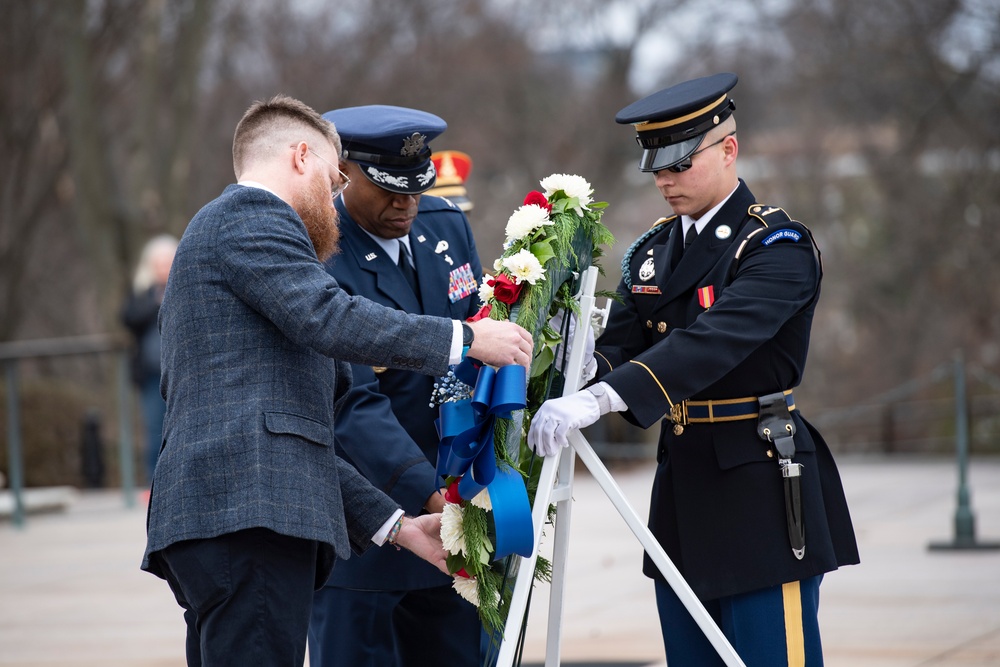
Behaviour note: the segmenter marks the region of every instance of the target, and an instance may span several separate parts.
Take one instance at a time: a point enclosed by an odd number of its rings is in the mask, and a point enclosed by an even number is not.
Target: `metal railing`
[[[117,369],[120,467],[125,505],[130,508],[136,505],[132,423],[130,416],[130,396],[129,347],[118,338],[104,334],[74,337],[30,340],[0,343],[0,362],[3,366],[6,388],[9,478],[10,488],[14,500],[12,521],[15,526],[22,527],[25,522],[23,451],[20,412],[19,364],[23,360],[77,355],[114,354],[117,359]]]

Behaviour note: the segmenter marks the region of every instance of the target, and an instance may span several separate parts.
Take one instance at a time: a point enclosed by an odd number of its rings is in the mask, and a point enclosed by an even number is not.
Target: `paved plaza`
[[[959,474],[954,459],[898,457],[841,457],[841,471],[858,532],[862,564],[827,575],[822,588],[821,619],[827,667],[1000,667],[1000,550],[928,550],[931,542],[952,542]],[[29,515],[23,527],[15,527],[8,518],[0,520],[0,667],[179,667],[183,665],[183,617],[164,582],[137,569],[144,546],[144,506],[126,507],[120,491],[76,492],[66,510]],[[640,572],[641,548],[593,478],[583,469],[576,476],[562,639],[562,665],[619,664],[665,666],[651,586]],[[974,458],[969,466],[968,483],[978,543],[1000,542],[1000,458]],[[653,465],[643,464],[613,469],[615,478],[639,514],[645,518]],[[543,661],[548,587],[535,589],[524,656],[527,664]]]

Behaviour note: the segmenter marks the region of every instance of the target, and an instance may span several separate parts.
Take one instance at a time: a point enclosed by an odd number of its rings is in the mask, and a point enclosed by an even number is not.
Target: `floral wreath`
[[[495,634],[501,632],[507,616],[516,565],[511,553],[530,556],[534,548],[532,531],[526,543],[503,534],[510,522],[508,504],[527,508],[527,529],[531,529],[531,511],[542,463],[527,444],[526,437],[531,418],[546,398],[562,394],[562,370],[556,362],[557,345],[562,342],[570,317],[563,317],[562,333],[551,326],[550,318],[559,311],[579,313],[579,304],[574,298],[580,275],[603,255],[602,246],[614,244],[614,237],[601,221],[606,202],[593,202],[591,185],[579,175],[554,174],[540,181],[543,192],[532,191],[508,220],[502,256],[492,265],[496,276],[485,275],[479,290],[482,307],[470,321],[486,318],[513,321],[533,334],[536,347],[527,379],[520,366],[506,366],[495,372],[469,358],[436,383],[431,405],[440,405],[439,433],[443,436],[438,468],[447,488],[441,524],[441,539],[449,555],[447,561],[457,593],[477,606],[484,628]],[[443,465],[441,457],[448,455],[452,429],[444,425],[455,403],[471,402],[479,408],[476,424],[465,433],[478,432],[483,450],[466,453],[481,462],[483,453],[495,467],[497,483],[487,485],[473,466],[456,468]],[[521,377],[520,399],[497,398],[506,373]],[[535,580],[550,581],[551,563],[539,556],[534,574]],[[477,398],[485,383],[494,391],[493,398]]]

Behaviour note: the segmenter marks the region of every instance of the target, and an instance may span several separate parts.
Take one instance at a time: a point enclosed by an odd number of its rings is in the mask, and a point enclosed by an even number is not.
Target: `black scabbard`
[[[802,514],[801,475],[802,465],[789,461],[781,466],[784,485],[785,504],[788,535],[793,554],[799,561],[804,557],[805,547],[805,537],[804,522]]]
[[[795,558],[801,560],[805,552],[805,530],[802,509],[801,477],[803,465],[792,462],[795,452],[794,436],[795,428],[783,391],[765,396],[759,398],[759,414],[757,430],[759,437],[773,444],[778,453],[780,470],[783,480],[787,526],[790,545]]]

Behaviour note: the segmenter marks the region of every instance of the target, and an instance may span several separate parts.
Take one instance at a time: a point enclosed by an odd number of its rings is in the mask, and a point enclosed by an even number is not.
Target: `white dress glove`
[[[551,399],[543,403],[532,420],[528,435],[528,444],[541,456],[552,456],[569,443],[567,438],[569,431],[586,427],[596,422],[602,414],[598,401],[594,394],[586,390],[582,390],[573,394],[559,398]]]

